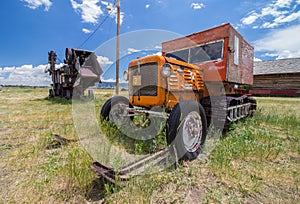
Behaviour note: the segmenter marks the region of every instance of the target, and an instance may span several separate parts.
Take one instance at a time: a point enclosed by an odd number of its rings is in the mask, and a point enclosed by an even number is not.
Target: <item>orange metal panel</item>
[[[151,55],[146,57],[140,58],[134,60],[129,63],[129,67],[139,66],[137,65],[140,64],[145,64],[153,62],[157,62],[158,64],[158,76],[151,76],[153,77],[157,77],[159,78],[157,86],[158,86],[158,96],[166,96],[164,87],[166,82],[162,76],[161,78],[161,68],[165,62],[165,58],[161,56],[155,55]],[[151,107],[155,106],[159,106],[165,102],[165,97],[147,96],[130,96],[129,99],[132,104],[136,106]]]

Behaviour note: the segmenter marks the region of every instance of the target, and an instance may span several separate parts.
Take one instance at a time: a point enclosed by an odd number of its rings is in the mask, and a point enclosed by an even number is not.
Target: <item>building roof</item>
[[[255,61],[254,64],[254,75],[276,74],[293,73],[300,73],[300,58],[290,58],[286,59],[275,60],[265,61]]]

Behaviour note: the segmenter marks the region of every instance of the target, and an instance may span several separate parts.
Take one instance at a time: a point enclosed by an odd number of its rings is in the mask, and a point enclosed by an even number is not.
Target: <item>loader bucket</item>
[[[74,85],[74,89],[77,86],[79,86],[81,90],[84,90],[91,86],[100,81],[100,76],[103,72],[97,60],[97,57],[94,52],[93,52],[82,50],[73,49],[75,53],[76,56],[79,56],[79,62],[75,62],[80,64],[78,65],[80,66],[76,66],[76,68],[79,67],[78,73],[79,73],[76,81]]]

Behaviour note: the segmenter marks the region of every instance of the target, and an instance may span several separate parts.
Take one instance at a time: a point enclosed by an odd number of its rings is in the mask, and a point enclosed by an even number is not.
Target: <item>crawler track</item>
[[[246,95],[227,95],[225,96],[207,97],[202,100],[201,103],[205,110],[206,116],[207,116],[208,126],[212,123],[215,127],[220,129],[227,130],[231,122],[234,122],[245,117],[252,115],[256,108],[256,100]]]

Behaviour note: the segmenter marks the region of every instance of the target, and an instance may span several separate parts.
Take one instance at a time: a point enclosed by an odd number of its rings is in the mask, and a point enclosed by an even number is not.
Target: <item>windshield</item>
[[[221,40],[223,41],[219,41],[206,44],[194,47],[181,50],[173,52],[167,53],[166,56],[169,57],[193,64],[200,63],[207,61],[212,61],[221,60],[223,55],[223,42],[225,41]]]

